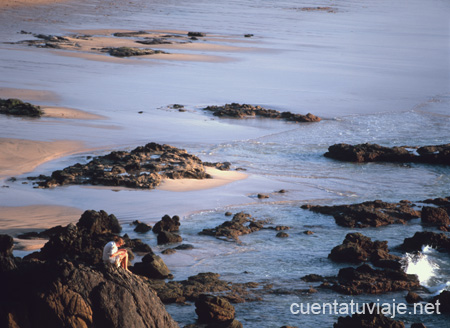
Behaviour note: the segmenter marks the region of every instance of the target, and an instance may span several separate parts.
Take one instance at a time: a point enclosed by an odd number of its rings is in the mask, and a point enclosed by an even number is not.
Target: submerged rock
[[[266,109],[259,106],[254,106],[246,104],[231,103],[223,106],[207,106],[204,110],[213,112],[213,116],[224,117],[239,118],[239,119],[256,116],[260,117],[276,119],[283,119],[287,121],[300,122],[317,122],[321,120],[320,118],[314,115],[309,113],[305,115],[290,113],[292,112],[282,112],[270,109]]]
[[[185,280],[181,281],[170,281],[166,283],[165,281],[151,281],[149,282],[152,288],[156,290],[163,303],[183,303],[187,301],[197,301],[201,294],[208,293],[216,293],[227,299],[231,302],[237,303],[260,299],[248,290],[257,287],[259,284],[253,283],[236,284],[219,279],[220,275],[216,273],[207,272],[209,273],[200,273]]]
[[[251,233],[262,229],[263,225],[262,221],[257,221],[251,218],[251,215],[243,212],[239,212],[233,216],[232,221],[226,221],[222,224],[214,228],[210,229],[204,229],[198,234],[213,236],[218,238],[223,237],[236,241],[239,241],[239,236]]]
[[[11,99],[0,99],[0,114],[12,115],[16,116],[39,117],[44,114],[40,107],[41,106],[36,106],[29,103],[24,102],[18,99],[14,99],[10,98]]]
[[[377,227],[392,224],[403,224],[409,220],[420,217],[420,212],[414,209],[414,205],[406,201],[402,201],[399,203],[389,203],[378,200],[356,204],[348,205],[327,206],[309,205],[302,205],[301,208],[310,210],[319,213],[333,216],[337,224],[341,226],[354,228]]]
[[[365,144],[351,145],[342,143],[333,145],[328,148],[328,152],[323,155],[337,160],[362,163],[365,162],[386,162],[417,163],[442,164],[450,165],[450,144],[446,144],[433,146],[415,147],[384,147],[377,144]]]
[[[70,184],[84,184],[114,186],[121,186],[130,188],[153,189],[157,187],[164,178],[177,179],[187,178],[194,179],[203,179],[212,178],[206,172],[202,162],[199,158],[186,152],[185,150],[176,148],[169,145],[162,145],[154,143],[148,143],[147,145],[136,148],[130,152],[124,151],[114,151],[107,155],[96,157],[86,164],[76,164],[61,170],[54,171],[50,178],[42,175],[34,179],[40,180],[39,187],[46,188]]]

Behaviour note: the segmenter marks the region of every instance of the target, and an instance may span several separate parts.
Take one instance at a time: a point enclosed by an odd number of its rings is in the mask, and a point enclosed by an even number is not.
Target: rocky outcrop
[[[0,99],[0,114],[12,115],[16,116],[39,117],[44,114],[42,110],[41,110],[40,106],[33,105],[29,103],[24,102],[18,99]]]
[[[440,306],[439,307],[439,311],[442,313],[450,313],[450,291],[445,290],[440,293],[440,294],[433,299],[431,303],[435,304],[436,306],[436,302],[439,301]]]
[[[234,306],[229,303],[226,299],[220,297],[203,294],[198,297],[195,303],[196,308],[195,312],[197,313],[199,322],[208,324],[212,327],[223,328],[235,328],[242,327],[242,324],[241,324],[235,320],[235,311]]]
[[[0,304],[0,326],[5,327],[89,327],[93,328],[108,327],[138,327],[147,328],[178,327],[166,310],[154,291],[138,276],[130,274],[125,271],[101,264],[92,267],[79,263],[62,260],[42,262],[36,261],[29,262],[25,261],[16,270],[0,274],[0,287],[2,291],[2,300]]]
[[[407,201],[402,201],[398,203],[388,203],[380,200],[376,200],[357,204],[330,206],[306,205],[301,206],[301,208],[310,210],[319,213],[334,216],[337,225],[354,228],[377,227],[392,224],[403,224],[409,220],[420,217],[420,212],[414,209],[414,205]]]
[[[450,225],[450,219],[446,209],[442,208],[425,206],[422,208],[421,219],[424,224],[436,226],[444,226],[446,227]]]
[[[232,221],[226,221],[222,224],[214,228],[210,229],[204,229],[198,234],[213,236],[219,238],[223,237],[228,240],[239,241],[239,236],[251,233],[262,229],[263,225],[262,221],[258,221],[252,218],[251,215],[243,212],[239,212],[233,216]]]
[[[183,303],[187,301],[197,301],[201,294],[209,293],[207,294],[215,293],[219,294],[231,302],[236,303],[240,303],[246,301],[256,300],[260,298],[256,296],[249,290],[258,287],[258,284],[254,283],[235,284],[219,279],[220,274],[208,272],[189,277],[187,280],[181,281],[171,281],[167,282],[163,281],[150,281],[151,287],[156,290],[163,303]]]
[[[12,237],[8,235],[0,234],[0,275],[4,272],[16,269],[16,264],[12,253],[14,245]]]
[[[381,313],[377,313],[376,308],[376,304],[372,303],[370,304],[366,304],[365,310],[363,314],[356,313],[351,316],[341,317],[338,318],[338,322],[334,324],[333,328],[348,328],[352,327],[365,328],[378,328],[382,327],[397,328],[405,328],[404,323],[387,317]],[[362,312],[362,309],[358,310],[358,311]]]
[[[198,179],[212,178],[206,172],[201,160],[197,157],[188,153],[184,150],[168,145],[162,145],[154,143],[148,143],[147,145],[136,148],[130,152],[124,151],[114,151],[107,155],[96,157],[86,164],[76,164],[61,170],[54,171],[50,177],[42,176],[33,179],[41,180],[38,185],[42,188],[46,188],[70,184],[84,184],[114,186],[120,186],[132,188],[153,189],[159,185],[164,178],[179,179],[185,178]]]
[[[146,49],[142,49],[133,47],[108,47],[100,49],[101,52],[105,52],[112,56],[117,57],[123,57],[142,56],[146,55],[163,54],[168,54],[168,53],[161,50]]]
[[[390,162],[413,163],[420,163],[439,164],[450,165],[450,144],[432,146],[416,147],[409,147],[405,146],[399,147],[384,147],[377,144],[365,144],[351,145],[343,143],[333,145],[328,148],[328,152],[323,156],[343,161],[362,163],[365,162]]]
[[[152,253],[149,253],[143,257],[142,262],[135,263],[135,264],[131,269],[132,272],[151,279],[163,279],[168,278],[173,276],[170,271],[166,265],[160,257]]]
[[[360,233],[348,233],[346,236],[342,244],[334,247],[328,257],[332,260],[336,262],[358,263],[370,261],[375,265],[381,267],[386,267],[398,270],[401,270],[400,257],[390,254],[388,248],[387,241],[376,241],[372,242],[370,238],[365,236]]]
[[[410,304],[418,303],[424,300],[416,293],[411,291],[409,291],[407,295],[405,297],[406,302]]]
[[[171,218],[169,215],[165,215],[162,219],[155,224],[152,230],[155,233],[160,233],[161,231],[174,232],[178,232],[179,230],[180,224],[180,220],[179,216],[176,215]]]
[[[149,225],[145,223],[138,221],[133,222],[133,223],[135,226],[134,231],[140,233],[145,233],[153,229],[152,228],[150,225]]]
[[[388,292],[407,290],[415,289],[420,287],[420,284],[416,275],[409,275],[400,270],[392,270],[388,269],[384,270],[376,270],[366,264],[364,264],[355,269],[351,267],[340,269],[338,276],[338,283],[332,286],[332,289],[340,293],[349,295],[370,294],[380,294]]]
[[[428,231],[421,232],[416,232],[413,237],[405,238],[403,244],[399,246],[400,249],[409,252],[417,251],[421,251],[423,246],[430,246],[439,250],[450,252],[450,240],[445,233],[436,233]]]
[[[309,113],[305,115],[290,113],[292,112],[281,112],[276,110],[268,109],[263,108],[259,106],[254,106],[246,104],[230,103],[232,104],[226,104],[223,106],[209,106],[203,109],[212,112],[214,116],[221,117],[225,117],[238,118],[240,119],[250,117],[259,117],[277,119],[283,119],[287,121],[298,122],[317,122],[321,120],[320,118],[314,115]]]
[[[157,239],[158,246],[159,245],[174,243],[177,243],[182,242],[182,237],[176,234],[166,231],[162,231],[158,234]]]

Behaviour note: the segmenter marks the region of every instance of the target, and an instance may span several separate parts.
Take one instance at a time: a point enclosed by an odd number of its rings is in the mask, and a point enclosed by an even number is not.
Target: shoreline
[[[31,172],[38,166],[46,162],[62,157],[87,150],[83,142],[77,141],[62,140],[56,141],[37,141],[22,139],[4,138],[0,138],[0,180],[13,176]]]
[[[0,3],[0,10],[21,7],[32,7],[37,6],[54,4],[64,2],[71,1],[69,0],[2,0]]]

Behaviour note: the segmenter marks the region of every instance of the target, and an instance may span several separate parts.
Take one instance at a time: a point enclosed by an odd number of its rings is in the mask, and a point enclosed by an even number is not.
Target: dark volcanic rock
[[[44,246],[39,254],[40,260],[49,260],[57,258],[68,258],[72,260],[78,260],[91,265],[98,263],[102,261],[102,253],[104,245],[113,239],[114,234],[120,232],[121,228],[117,220],[114,215],[109,215],[103,211],[98,212],[89,210],[83,213],[77,225],[70,224],[62,229],[61,233],[53,235],[50,239]]]
[[[276,237],[281,238],[285,238],[289,237],[289,234],[288,234],[284,232],[280,232],[276,234]]]
[[[113,33],[113,36],[118,37],[134,37],[142,35],[145,35],[150,34],[146,31],[134,31],[130,32],[119,32]]]
[[[162,231],[158,234],[157,239],[158,246],[159,245],[171,243],[177,243],[182,242],[182,237],[176,234],[166,231]]]
[[[195,303],[196,308],[195,312],[197,313],[198,317],[198,321],[201,323],[206,323],[211,325],[214,327],[231,327],[241,327],[243,326],[234,320],[235,316],[235,311],[234,306],[229,303],[226,299],[220,297],[203,294],[198,297]]]
[[[206,33],[200,32],[191,32],[193,31],[187,33],[189,34],[186,34],[190,37],[205,37],[206,35]]]
[[[136,227],[134,229],[135,232],[141,233],[145,233],[153,229],[152,228],[150,225],[149,225],[142,222],[137,222]]]
[[[252,288],[256,288],[259,285],[255,283],[235,284],[219,279],[220,274],[208,272],[189,277],[187,280],[181,281],[171,281],[167,282],[161,281],[150,281],[151,287],[156,290],[163,303],[183,303],[186,301],[196,301],[202,293],[219,293],[222,297],[226,298],[231,302],[237,303],[259,299],[248,290]]]
[[[399,203],[388,203],[377,200],[358,204],[330,206],[306,205],[301,206],[301,208],[310,210],[319,213],[333,216],[337,224],[341,226],[354,228],[377,227],[392,224],[403,224],[409,220],[420,217],[420,212],[415,210],[413,205],[406,201],[402,201]]]
[[[409,291],[405,298],[406,302],[411,304],[416,303],[418,303],[422,301],[423,300],[417,293]]]
[[[109,53],[111,56],[120,57],[142,56],[145,55],[163,54],[167,54],[168,53],[160,50],[146,49],[145,49],[126,47],[119,47],[117,48],[102,48],[101,51]]]
[[[380,313],[378,314],[376,310],[372,311],[367,310],[372,309],[376,304],[372,303],[367,305],[364,314],[353,314],[352,316],[340,317],[338,318],[338,322],[334,324],[333,328],[351,328],[355,327],[362,328],[405,328],[404,323],[387,317]],[[373,312],[372,314],[369,312]]]
[[[360,233],[350,233],[346,235],[342,245],[334,247],[328,257],[335,262],[341,262],[358,263],[370,261],[376,266],[387,267],[389,262],[389,267],[393,267],[398,270],[401,268],[400,257],[395,256],[390,254],[387,245],[387,241],[376,241],[372,242],[370,238],[365,236]]]
[[[180,220],[179,216],[176,215],[171,218],[169,215],[165,215],[162,219],[155,224],[152,230],[154,233],[158,233],[162,231],[175,232],[179,231],[180,224]]]
[[[436,302],[439,301],[440,307],[439,306],[439,311],[442,313],[450,313],[450,291],[444,290],[446,291],[441,292],[441,294],[437,296],[433,299],[432,303],[436,305]]]
[[[131,268],[132,272],[152,279],[163,279],[167,278],[171,276],[171,272],[163,261],[160,257],[154,254],[148,254],[142,258],[142,262],[135,263],[135,265]]]
[[[251,233],[262,229],[263,225],[261,221],[257,221],[251,218],[251,215],[243,212],[239,212],[233,216],[232,221],[226,221],[222,224],[212,229],[204,229],[198,234],[205,235],[214,236],[218,238],[222,237],[233,240],[239,241],[239,236]]]
[[[4,234],[0,234],[0,256],[3,256],[8,257],[12,256],[12,252],[14,244],[13,243],[13,239],[11,236]]]
[[[223,117],[239,118],[239,119],[256,116],[260,117],[276,119],[283,119],[288,121],[299,122],[317,122],[321,120],[320,118],[314,115],[309,113],[305,115],[290,113],[292,112],[282,112],[270,109],[266,109],[259,106],[254,106],[246,104],[231,103],[223,106],[209,106],[203,109],[212,112],[214,116]]]
[[[450,220],[449,215],[445,209],[443,208],[438,208],[434,207],[424,206],[422,209],[421,218],[423,223],[436,226],[446,226],[450,225]]]
[[[323,155],[337,160],[362,163],[363,162],[383,162],[420,163],[439,164],[450,165],[450,144],[432,146],[416,147],[385,147],[375,144],[365,144],[351,145],[342,143],[333,145],[328,148],[328,152]],[[412,151],[417,149],[418,156]]]
[[[205,179],[210,177],[206,172],[201,160],[197,157],[189,154],[184,150],[168,145],[162,145],[154,143],[150,143],[142,147],[138,147],[129,152],[125,151],[114,151],[109,154],[93,158],[88,164],[76,164],[61,170],[54,171],[50,177],[39,177],[40,181],[39,186],[45,188],[69,184],[86,184],[112,186],[121,186],[133,188],[153,189],[161,183],[162,179],[168,178],[173,179],[191,178],[194,179]]]
[[[101,264],[92,268],[80,263],[74,263],[63,260],[45,262],[31,262],[23,261],[19,268],[13,271],[0,274],[0,288],[2,292],[2,302],[0,302],[0,326],[5,327],[111,327],[174,328],[178,326],[166,311],[163,305],[153,290],[140,278],[125,271]]]
[[[18,99],[0,99],[0,114],[14,115],[17,116],[39,117],[44,114],[40,108],[40,106],[36,106],[29,103],[25,103]]]
[[[154,45],[167,44],[171,44],[174,42],[168,41],[164,38],[146,38],[143,40],[138,40],[134,42],[146,45]]]
[[[50,239],[53,235],[60,234],[64,229],[65,228],[61,226],[57,226],[40,232],[29,232],[21,234],[16,237],[19,239]]]
[[[426,231],[422,232],[416,232],[414,236],[410,238],[405,238],[403,243],[399,248],[408,252],[417,251],[421,251],[423,246],[432,246],[433,248],[442,249],[443,251],[450,252],[450,240],[445,233],[437,233]]]
[[[420,284],[416,275],[409,275],[400,270],[392,270],[388,269],[384,270],[376,270],[366,264],[364,264],[355,269],[351,267],[340,269],[338,276],[338,284],[332,286],[332,289],[340,293],[351,295],[357,295],[365,293],[370,294],[379,294],[394,291],[409,290],[419,288]]]

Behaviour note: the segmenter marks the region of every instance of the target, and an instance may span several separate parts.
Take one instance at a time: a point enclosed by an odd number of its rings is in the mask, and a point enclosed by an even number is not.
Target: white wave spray
[[[402,260],[403,270],[408,274],[413,274],[417,275],[421,285],[426,287],[430,287],[430,283],[435,276],[436,278],[437,272],[439,269],[439,265],[432,260],[429,256],[435,250],[428,246],[424,246],[421,252],[413,253],[406,253]]]

